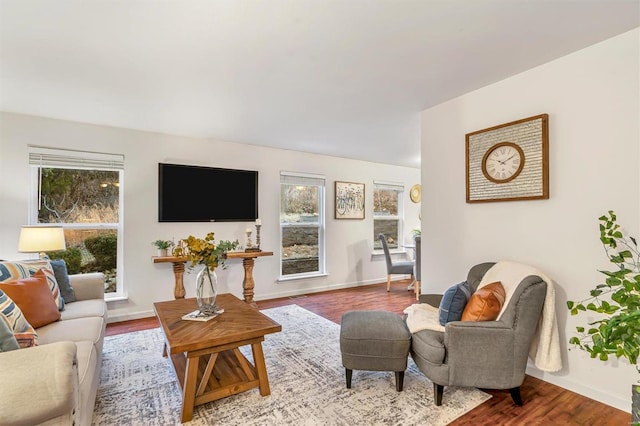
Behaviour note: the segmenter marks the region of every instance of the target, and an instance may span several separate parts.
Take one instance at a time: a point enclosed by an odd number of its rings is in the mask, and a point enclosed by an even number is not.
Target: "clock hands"
[[[493,158],[489,158],[489,160],[492,160],[498,162],[499,164],[504,166],[505,165],[507,161],[511,160],[516,154],[514,152],[509,158],[502,160],[503,161]]]

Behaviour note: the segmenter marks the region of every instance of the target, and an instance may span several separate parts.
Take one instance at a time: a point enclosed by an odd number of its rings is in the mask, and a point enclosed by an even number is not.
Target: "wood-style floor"
[[[521,408],[514,405],[508,391],[483,389],[494,397],[450,424],[455,425],[614,425],[629,425],[631,420],[631,415],[625,412],[527,375],[521,389],[524,404]],[[408,281],[397,281],[392,284],[390,293],[385,291],[386,283],[358,287],[310,294],[302,296],[261,301],[257,302],[259,308],[264,309],[292,304],[296,304],[323,317],[339,324],[343,313],[349,310],[384,310],[401,314],[406,307],[415,302],[414,292],[407,291]],[[117,334],[158,327],[157,320],[153,317],[136,320],[107,324],[107,335]],[[433,388],[424,389],[425,397],[432,399]]]

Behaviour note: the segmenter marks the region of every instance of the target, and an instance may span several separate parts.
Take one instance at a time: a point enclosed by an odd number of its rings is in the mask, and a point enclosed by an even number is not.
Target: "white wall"
[[[262,221],[261,240],[263,251],[274,251],[274,256],[257,258],[254,270],[256,300],[267,299],[386,281],[386,269],[383,256],[372,257],[373,245],[372,196],[374,179],[401,182],[405,185],[406,237],[410,235],[411,229],[420,226],[418,218],[419,206],[410,202],[408,192],[411,186],[420,181],[420,169],[402,167],[218,141],[208,141],[6,113],[0,113],[0,206],[0,258],[9,259],[25,258],[16,251],[20,226],[27,223],[29,186],[27,146],[31,144],[52,147],[125,154],[124,202],[124,280],[128,296],[127,301],[109,302],[110,321],[121,320],[153,315],[152,302],[173,299],[174,280],[171,263],[153,264],[151,258],[157,252],[150,242],[157,239],[181,239],[190,235],[203,236],[210,231],[215,232],[217,240],[226,239],[244,241],[244,230],[250,223],[159,223],[157,209],[157,169],[159,161],[219,167],[259,170],[259,213]],[[279,174],[281,170],[326,174],[326,261],[327,277],[279,282]],[[334,184],[336,180],[366,183],[366,220],[334,220]],[[239,259],[227,261],[228,269],[217,271],[221,293],[228,292],[242,298],[243,267]],[[185,275],[186,297],[194,297],[195,272]],[[203,196],[216,197],[215,186],[203,190]]]
[[[601,361],[590,359],[586,352],[568,348],[567,340],[574,335],[575,325],[585,325],[586,316],[569,317],[565,301],[584,299],[594,285],[604,281],[597,269],[611,269],[599,241],[598,217],[611,209],[617,212],[619,221],[632,235],[639,236],[639,217],[640,73],[639,69],[640,29],[632,31],[429,109],[422,112],[422,172],[423,292],[438,292],[465,279],[468,268],[479,262],[509,259],[537,266],[555,281],[557,315],[562,345],[564,368],[556,374],[544,373],[530,366],[528,372],[535,376],[626,411],[630,411],[630,385],[640,378],[634,367],[624,360]],[[474,131],[542,113],[549,113],[550,200],[466,204],[465,199],[465,134]]]

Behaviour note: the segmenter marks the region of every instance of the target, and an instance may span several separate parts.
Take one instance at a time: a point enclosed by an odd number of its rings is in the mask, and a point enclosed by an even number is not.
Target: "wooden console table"
[[[226,255],[227,259],[242,259],[244,268],[243,291],[244,301],[254,306],[256,305],[253,299],[255,282],[253,276],[253,269],[256,257],[272,256],[273,252],[258,251],[260,252],[228,252]],[[174,294],[174,299],[180,299],[185,297],[185,291],[183,281],[183,276],[185,268],[185,263],[189,261],[187,257],[176,257],[172,256],[160,257],[152,257],[154,263],[172,263],[175,281]]]

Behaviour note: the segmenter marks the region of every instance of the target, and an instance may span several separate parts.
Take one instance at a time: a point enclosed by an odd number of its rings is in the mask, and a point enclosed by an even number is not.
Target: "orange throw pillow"
[[[500,282],[494,282],[479,289],[472,295],[465,308],[462,315],[461,321],[492,321],[497,319],[506,297],[506,293],[504,288]]]
[[[37,328],[48,324],[57,321],[61,316],[56,303],[52,294],[44,271],[39,270],[32,276],[28,278],[21,278],[16,280],[1,282],[0,289],[19,307],[28,323]]]

